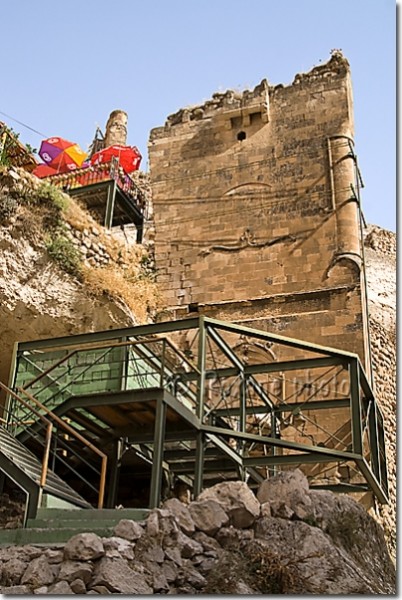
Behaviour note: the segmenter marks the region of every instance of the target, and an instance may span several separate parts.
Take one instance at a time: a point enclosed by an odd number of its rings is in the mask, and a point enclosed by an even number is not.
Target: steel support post
[[[242,371],[240,380],[239,391],[239,431],[243,433],[246,431],[246,407],[247,385],[247,380]],[[241,457],[243,458],[245,446],[245,441],[240,439],[237,443],[237,449]],[[246,481],[246,470],[242,464],[238,469],[240,478],[242,481]]]
[[[379,481],[381,480],[380,467],[379,445],[378,438],[377,411],[374,398],[369,399],[368,412],[368,426],[369,430],[370,452],[370,461],[372,470],[375,476]]]
[[[360,394],[360,385],[359,366],[356,359],[352,359],[349,363],[350,391],[350,404],[351,416],[352,436],[353,452],[362,456],[363,452],[362,439],[362,424],[361,422],[362,416]]]
[[[199,337],[198,342],[198,362],[197,366],[199,374],[198,375],[197,403],[196,412],[197,416],[202,424],[204,413],[205,380],[206,352],[206,329],[203,315],[199,319],[199,326],[198,333]]]
[[[106,207],[105,216],[105,228],[109,229],[112,227],[114,207],[116,194],[116,182],[114,179],[109,185],[107,193]]]
[[[117,495],[120,473],[121,465],[121,461],[123,453],[123,444],[122,439],[118,439],[114,441],[113,450],[113,456],[111,460],[109,485],[107,501],[107,508],[112,508],[116,505],[117,501]]]
[[[164,441],[166,413],[166,405],[160,397],[157,401],[156,409],[154,435],[153,464],[151,477],[150,500],[150,508],[155,508],[159,506],[161,495],[162,472],[163,466]]]
[[[205,442],[205,436],[202,432],[198,432],[196,440],[195,470],[194,475],[194,485],[193,490],[194,498],[197,498],[201,492],[203,487],[203,472],[204,464]]]

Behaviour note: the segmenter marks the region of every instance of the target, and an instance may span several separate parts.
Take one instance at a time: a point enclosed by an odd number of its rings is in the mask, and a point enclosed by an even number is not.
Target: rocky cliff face
[[[7,383],[14,342],[74,334],[134,325],[150,318],[147,309],[153,302],[154,287],[143,268],[147,254],[146,248],[131,246],[129,237],[121,231],[111,234],[95,222],[88,213],[61,193],[53,197],[38,179],[18,168],[4,169],[0,173],[0,380]],[[130,296],[136,300],[136,306],[130,305]],[[61,211],[60,202],[66,202]]]
[[[262,483],[256,497],[244,482],[229,482],[217,485],[207,490],[187,506],[176,499],[168,500],[162,508],[151,511],[146,521],[139,523],[125,519],[116,524],[112,537],[101,538],[93,533],[81,533],[72,537],[63,548],[41,548],[30,546],[0,549],[1,593],[6,594],[191,594],[395,594],[395,571],[388,554],[381,529],[362,507],[349,497],[322,491],[310,491],[305,477],[299,470],[280,474]]]
[[[396,557],[396,237],[395,233],[388,231],[376,226],[369,226],[365,236],[366,274],[367,273],[370,320],[370,330],[375,389],[377,398],[383,411],[386,436],[386,446],[390,495],[390,504],[386,506],[378,506],[377,511],[379,521],[383,525],[388,545],[393,556]]]

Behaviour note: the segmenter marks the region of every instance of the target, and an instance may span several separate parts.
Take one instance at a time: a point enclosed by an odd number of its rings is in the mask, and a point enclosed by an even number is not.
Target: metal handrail
[[[8,394],[12,396],[37,416],[41,420],[46,424],[46,428],[45,443],[44,452],[42,460],[42,466],[40,482],[40,488],[43,489],[46,484],[48,471],[48,466],[49,462],[51,441],[52,436],[53,424],[45,417],[38,411],[30,406],[27,402],[6,386],[0,381],[0,388],[4,390]]]
[[[28,392],[21,387],[17,387],[18,391],[28,397],[30,401],[40,408],[42,410],[62,428],[79,441],[90,449],[102,459],[100,476],[100,480],[98,498],[98,508],[102,508],[104,501],[106,479],[107,461],[107,455],[100,450],[93,444],[44,405]],[[31,406],[17,394],[0,382],[0,387],[15,398],[35,414],[41,419],[52,425],[52,423]],[[48,462],[50,450],[49,432],[47,430],[46,439],[46,446],[49,450],[45,450],[46,460],[46,467],[45,474],[47,476]]]
[[[99,165],[92,165],[88,167],[80,168],[67,173],[57,174],[51,175],[45,178],[50,183],[56,187],[66,187],[69,189],[74,189],[98,183],[109,180],[115,180],[121,189],[131,197],[138,201],[138,205],[141,211],[145,208],[145,204],[143,192],[130,176],[126,174],[122,168],[117,165],[112,161]]]

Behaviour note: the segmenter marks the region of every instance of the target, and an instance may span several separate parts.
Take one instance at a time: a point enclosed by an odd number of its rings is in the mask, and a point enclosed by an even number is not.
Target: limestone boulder
[[[30,562],[21,578],[21,585],[28,585],[35,588],[53,583],[55,576],[52,568],[49,564],[45,556],[41,556],[34,559]]]
[[[94,533],[80,533],[69,539],[64,548],[64,558],[68,560],[75,560],[84,561],[93,560],[104,556],[105,552],[101,538]]]
[[[15,586],[6,586],[0,587],[0,592],[1,594],[6,596],[11,595],[30,595],[31,593],[31,588],[27,585],[17,585]]]
[[[134,541],[138,539],[143,535],[144,531],[142,527],[136,521],[128,519],[121,519],[115,527],[113,531],[114,535],[121,538],[131,541]]]
[[[50,595],[67,595],[74,594],[74,593],[69,584],[65,581],[59,581],[50,586],[47,593]]]
[[[6,565],[2,570],[2,584],[9,586],[19,585],[22,576],[28,567],[26,562],[15,557],[12,558],[4,564]]]
[[[150,512],[146,522],[146,532],[149,537],[170,537],[171,539],[175,539],[179,533],[180,529],[175,517],[170,510],[162,509],[155,509]]]
[[[183,558],[191,558],[194,556],[203,552],[203,548],[202,545],[193,539],[181,532],[180,533],[177,540],[177,546],[179,549]]]
[[[313,514],[312,502],[310,497],[308,480],[299,468],[293,471],[283,471],[261,483],[257,493],[257,497],[261,504],[268,503],[270,504],[273,515],[285,518],[290,518],[294,515],[301,520],[309,517]],[[283,507],[288,507],[293,513]]]
[[[190,512],[186,504],[185,504],[176,498],[171,498],[164,503],[162,508],[169,511],[175,518],[181,529],[186,535],[192,535],[195,531],[195,525]]]
[[[75,594],[86,594],[86,586],[84,582],[80,579],[74,579],[70,584],[70,586],[72,590]]]
[[[135,560],[144,565],[151,563],[157,563],[161,564],[164,560],[165,556],[165,553],[158,541],[151,537],[146,536],[142,536],[138,541],[135,546],[134,550]]]
[[[134,544],[126,539],[119,537],[113,536],[109,538],[102,538],[103,544],[104,544],[105,554],[108,558],[124,558],[127,560],[134,560]]]
[[[102,557],[96,565],[93,579],[91,583],[91,589],[100,586],[105,586],[111,593],[130,594],[141,594],[145,595],[152,594],[153,590],[148,584],[144,574],[130,568],[125,560],[121,558],[117,559]]]
[[[62,563],[58,575],[58,579],[65,581],[69,583],[77,579],[81,579],[84,583],[88,583],[92,577],[93,567],[91,563],[87,562],[67,560]]]
[[[207,535],[212,536],[222,527],[229,523],[229,518],[221,504],[211,497],[212,498],[203,498],[192,502],[189,506],[189,511],[196,528]]]
[[[245,482],[237,481],[232,482],[223,482],[205,490],[198,496],[198,501],[207,500],[213,500],[220,504],[229,517],[230,524],[237,528],[246,528],[251,527],[260,513],[260,502]]]

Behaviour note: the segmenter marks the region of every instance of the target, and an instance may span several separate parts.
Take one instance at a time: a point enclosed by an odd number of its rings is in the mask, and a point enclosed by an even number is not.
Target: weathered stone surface
[[[176,582],[180,586],[188,584],[189,585],[197,590],[201,590],[205,586],[206,582],[205,578],[195,569],[189,566],[185,566],[179,570]]]
[[[197,529],[212,537],[222,526],[224,526],[230,522],[228,516],[220,503],[213,498],[200,499],[193,502],[189,505],[189,510],[194,523]]]
[[[134,541],[138,539],[143,535],[144,531],[142,527],[136,521],[128,519],[121,519],[115,527],[113,532],[115,536],[131,541]]]
[[[63,560],[63,550],[49,548],[45,550],[45,555],[49,564],[58,564],[62,562]]]
[[[190,558],[196,555],[202,553],[203,549],[202,545],[193,539],[181,532],[180,533],[177,540],[177,546],[180,550],[182,558]]]
[[[69,584],[65,581],[60,581],[56,583],[55,583],[49,587],[48,592],[48,594],[53,595],[57,595],[74,594]]]
[[[174,583],[177,577],[177,568],[174,562],[173,561],[165,560],[162,565],[162,569],[165,577],[168,583]]]
[[[175,564],[179,566],[180,566],[184,563],[183,562],[180,549],[177,547],[170,546],[166,548],[165,547],[164,553],[165,551],[166,558],[173,562]]]
[[[274,513],[285,518],[290,518],[285,513],[289,511],[280,506],[283,504],[290,508],[295,514],[297,518],[303,519],[312,514],[312,504],[309,492],[309,487],[307,479],[300,469],[292,471],[287,471],[281,472],[271,478],[267,479],[261,483],[257,493],[257,497],[261,503],[269,503]]]
[[[236,584],[235,589],[233,593],[237,595],[249,595],[253,594],[254,595],[258,593],[251,587],[243,581],[239,580]]]
[[[260,503],[255,496],[246,483],[239,481],[233,482],[223,482],[205,490],[198,496],[198,501],[210,499],[214,500],[220,504],[229,517],[230,523],[237,528],[246,528],[252,526],[256,519],[260,513]]]
[[[21,584],[25,584],[34,587],[38,587],[51,584],[54,580],[54,573],[45,556],[41,556],[32,560],[29,564],[21,578]]]
[[[86,561],[87,560],[93,560],[99,558],[105,554],[104,546],[100,537],[93,533],[81,533],[72,537],[66,544],[64,550],[64,555],[65,559]]]
[[[246,543],[250,542],[254,537],[254,530],[247,530],[237,529],[232,526],[226,527],[221,529],[216,535],[216,539],[223,548],[228,548],[237,549]]]
[[[38,595],[43,595],[48,594],[48,590],[49,590],[48,586],[42,586],[38,588],[36,588],[33,590],[33,594]]]
[[[144,575],[138,572],[132,570],[124,559],[112,559],[104,557],[99,560],[96,566],[94,575],[91,586],[92,588],[102,584],[113,593],[132,594],[152,594],[153,590],[147,583]]]
[[[279,559],[280,563],[292,562],[301,578],[305,593],[324,594],[367,594],[371,591],[375,593],[392,593],[392,579],[378,578],[377,574],[373,577],[372,570],[362,569],[356,561],[351,560],[347,553],[342,547],[335,545],[329,536],[324,534],[319,528],[310,526],[300,521],[292,521],[269,517],[261,518],[256,524],[255,529],[256,540],[250,544],[255,544],[255,549],[260,544]]]
[[[86,592],[86,586],[84,582],[80,579],[74,579],[70,584],[70,586],[72,590],[75,594],[85,594]]]
[[[0,590],[1,594],[6,595],[4,596],[11,595],[29,595],[31,592],[31,588],[27,585],[18,585],[14,586],[8,586],[10,587],[5,586],[1,587]]]
[[[198,531],[193,535],[193,539],[201,544],[205,552],[212,550],[220,551],[221,547],[218,541],[214,538],[209,536],[202,531]]]
[[[151,586],[156,593],[165,592],[169,591],[169,585],[162,565],[155,563],[149,563],[146,568],[151,574],[151,582],[148,578],[148,582],[151,583]]]
[[[271,516],[271,515],[275,517],[287,519],[291,519],[295,513],[285,502],[277,501],[279,502],[272,502],[270,505],[270,514],[264,515],[265,516]],[[300,511],[299,509],[299,514],[304,514]],[[270,503],[265,503],[266,506]]]
[[[165,555],[163,548],[159,545],[158,541],[153,538],[146,536],[142,536],[138,541],[135,547],[134,551],[135,559],[140,562],[146,565],[146,564],[151,562],[162,563],[164,559]]]
[[[265,502],[261,504],[261,508],[260,515],[263,517],[267,517],[271,516],[271,507],[269,502]]]
[[[174,540],[179,533],[180,529],[175,518],[170,510],[155,508],[149,515],[146,522],[147,534],[152,537],[156,537],[160,535],[165,538],[168,537]]]
[[[2,583],[7,586],[19,585],[22,576],[27,568],[27,563],[15,557],[14,557],[6,563],[6,567],[2,569]]]
[[[102,538],[103,544],[104,544],[105,554],[108,558],[117,558],[121,557],[131,561],[134,557],[134,544],[126,539],[119,537],[114,536],[109,538]]]
[[[112,593],[106,586],[102,585],[96,585],[98,586],[94,586],[91,591],[95,592],[102,595],[107,595]]]
[[[192,535],[195,530],[195,525],[190,512],[187,506],[177,498],[170,498],[163,504],[163,508],[169,511],[175,518],[183,532],[188,535]]]
[[[88,562],[82,562],[67,560],[62,563],[58,575],[58,580],[63,580],[67,582],[71,582],[76,579],[81,579],[84,583],[88,583],[91,578],[93,570],[93,564]]]

